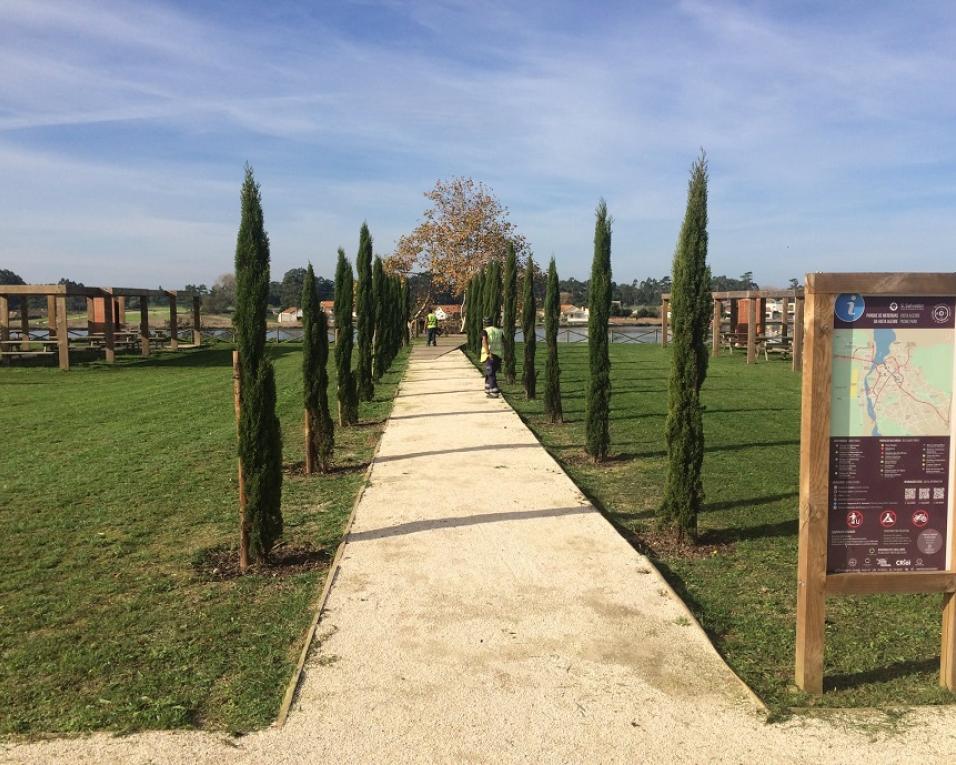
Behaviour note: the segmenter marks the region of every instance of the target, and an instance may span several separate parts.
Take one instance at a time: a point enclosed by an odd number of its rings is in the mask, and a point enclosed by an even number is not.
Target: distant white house
[[[572,304],[562,304],[560,307],[560,318],[561,322],[569,324],[586,324],[589,320],[589,309],[586,307],[577,307]]]
[[[301,322],[302,316],[302,312],[301,308],[295,307],[289,307],[282,311],[278,315],[278,322],[281,324],[289,324]]]

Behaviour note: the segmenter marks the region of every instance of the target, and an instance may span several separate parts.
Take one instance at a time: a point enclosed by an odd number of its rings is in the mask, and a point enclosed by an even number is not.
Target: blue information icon
[[[837,298],[835,306],[835,314],[838,319],[844,322],[851,323],[856,321],[863,315],[865,307],[865,301],[861,294],[857,293],[842,293]]]

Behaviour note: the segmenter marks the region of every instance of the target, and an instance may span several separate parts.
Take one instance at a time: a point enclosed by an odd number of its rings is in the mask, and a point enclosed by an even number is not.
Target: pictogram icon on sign
[[[848,513],[846,517],[846,523],[849,528],[859,528],[863,522],[863,513],[854,509]]]
[[[932,314],[934,321],[940,324],[944,324],[950,319],[951,313],[951,309],[948,305],[940,304],[933,307]]]
[[[929,515],[927,511],[921,509],[913,512],[912,517],[912,523],[917,528],[923,528],[927,526],[929,522]]]
[[[889,528],[895,526],[897,519],[896,513],[891,510],[884,510],[880,516],[880,525],[884,528]]]

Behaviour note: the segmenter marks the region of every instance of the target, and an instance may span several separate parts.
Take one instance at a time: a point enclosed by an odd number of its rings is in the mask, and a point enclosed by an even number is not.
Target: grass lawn
[[[820,700],[804,695],[792,685],[794,649],[799,457],[800,379],[787,362],[772,360],[747,368],[744,354],[722,355],[712,361],[704,389],[706,449],[704,475],[707,505],[699,520],[707,555],[690,556],[655,544],[654,513],[661,499],[665,476],[664,425],[670,352],[657,346],[611,344],[612,376],[611,460],[599,467],[584,456],[584,390],[588,372],[587,346],[560,345],[561,384],[566,425],[550,425],[542,415],[544,343],[538,342],[539,400],[527,402],[520,386],[503,386],[508,399],[580,486],[610,518],[637,537],[700,620],[727,661],[773,709],[801,706],[878,706],[953,703],[956,696],[938,687],[941,614],[938,594],[832,599],[828,603],[825,695]],[[520,342],[516,351],[520,379],[523,354]]]
[[[276,364],[279,414],[283,424],[286,473],[283,489],[284,543],[327,551],[326,565],[283,577],[264,572],[225,580],[196,568],[203,556],[237,544],[236,436],[231,390],[231,346],[224,345],[143,359],[119,356],[115,367],[97,363],[75,366],[68,374],[44,367],[0,368],[0,432],[4,433],[0,477],[0,536],[4,546],[0,588],[0,734],[187,727],[194,726],[243,731],[267,725],[274,719],[301,645],[321,583],[379,437],[407,359],[404,353],[376,390],[376,400],[361,407],[362,426],[336,432],[336,460],[342,470],[329,477],[303,477],[301,344],[269,345]]]

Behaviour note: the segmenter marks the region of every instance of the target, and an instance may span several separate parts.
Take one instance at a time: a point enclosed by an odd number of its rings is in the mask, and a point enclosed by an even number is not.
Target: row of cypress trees
[[[708,264],[707,201],[708,170],[706,157],[702,152],[692,167],[685,214],[673,260],[671,301],[672,359],[668,388],[668,411],[664,432],[668,461],[664,498],[657,515],[661,526],[673,530],[679,538],[696,538],[698,516],[704,501],[702,473],[705,440],[700,393],[708,368],[707,340],[712,307],[710,290],[711,276]],[[612,222],[603,199],[596,209],[594,248],[589,295],[589,373],[586,391],[586,451],[596,461],[606,461],[610,444],[609,426],[611,389],[608,327],[611,301],[611,252]],[[560,307],[556,266],[553,257],[549,265],[545,303],[545,333],[546,343],[544,411],[552,423],[563,422],[557,345],[557,333]],[[524,373],[522,382],[528,399],[536,398],[534,264],[529,257],[524,274],[522,322],[524,337]],[[489,290],[495,289],[493,268],[477,275],[468,288],[476,295],[483,295],[486,313],[491,306]],[[514,315],[509,304],[511,266],[506,262],[505,293],[505,331],[514,327]],[[474,349],[479,345],[472,334],[468,335]]]
[[[234,376],[236,393],[240,495],[240,568],[266,560],[282,532],[282,432],[276,412],[276,388],[274,370],[265,348],[270,257],[269,240],[265,230],[260,189],[248,164],[241,192],[241,218],[235,254],[236,291]],[[352,368],[353,344],[353,272],[343,250],[339,248],[335,280],[335,308],[338,423],[343,427],[358,424],[358,398],[370,399],[374,394],[373,373],[379,380],[409,339],[408,325],[410,309],[408,288],[397,276],[386,274],[379,258],[372,269],[372,239],[366,224],[362,224],[358,256],[359,283],[357,292],[359,350],[355,372]],[[303,322],[303,364],[306,472],[330,470],[334,451],[334,428],[328,393],[329,324],[318,298],[313,267],[309,263],[304,280],[302,298]]]

